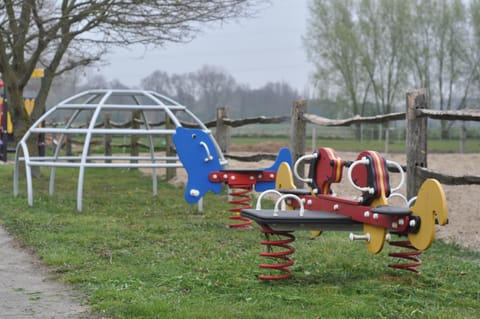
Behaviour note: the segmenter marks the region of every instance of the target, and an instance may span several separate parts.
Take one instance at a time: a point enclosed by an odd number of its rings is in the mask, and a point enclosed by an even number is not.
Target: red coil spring
[[[294,261],[288,257],[295,252],[295,249],[288,244],[295,241],[295,236],[287,231],[275,231],[266,226],[262,226],[262,233],[265,234],[266,240],[261,241],[260,244],[265,245],[267,251],[260,253],[260,256],[270,258],[281,259],[282,263],[267,264],[265,263],[259,265],[260,268],[265,269],[272,269],[280,271],[282,274],[270,275],[259,275],[258,278],[262,280],[280,280],[290,278],[292,275],[292,271],[288,268],[294,264]],[[271,240],[271,235],[276,235],[279,237],[287,237],[283,239]],[[281,251],[275,251],[273,247],[279,247],[285,249]]]
[[[421,259],[417,257],[423,252],[421,250],[417,250],[411,243],[412,242],[408,241],[396,241],[390,242],[390,245],[398,247],[401,247],[413,250],[414,251],[397,252],[389,253],[390,258],[391,257],[404,259],[412,261],[411,263],[393,263],[388,265],[389,267],[399,269],[411,271],[418,274],[421,274],[421,271],[416,268],[422,264]]]
[[[236,224],[230,224],[229,228],[247,229],[251,228],[252,221],[249,219],[240,215],[240,212],[244,209],[252,208],[251,204],[252,196],[251,197],[252,186],[248,185],[249,186],[236,186],[230,188],[230,194],[231,199],[229,201],[230,204],[235,206],[229,209],[229,211],[235,213],[229,217],[232,220],[242,221]]]

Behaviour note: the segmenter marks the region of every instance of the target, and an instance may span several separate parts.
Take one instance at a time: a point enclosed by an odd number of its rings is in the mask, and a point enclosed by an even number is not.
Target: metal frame
[[[131,168],[152,168],[153,194],[157,195],[157,179],[156,168],[183,167],[178,157],[156,156],[154,149],[153,137],[176,134],[174,129],[157,129],[150,127],[145,114],[146,111],[163,111],[176,127],[183,126],[173,111],[182,111],[192,118],[200,128],[212,137],[222,165],[226,165],[227,163],[210,130],[189,110],[184,106],[167,97],[152,91],[138,90],[124,90],[100,89],[86,91],[66,99],[50,109],[32,125],[16,147],[14,175],[14,197],[19,196],[18,184],[20,163],[25,162],[28,202],[29,206],[33,206],[32,172],[32,166],[42,166],[51,168],[49,188],[49,194],[53,196],[55,187],[55,172],[57,167],[79,168],[79,172],[77,188],[77,210],[82,212],[82,201],[85,169],[98,167]],[[139,135],[148,137],[149,156],[119,156],[89,155],[88,150],[93,134],[114,135]],[[101,112],[106,110],[113,111],[140,111],[145,127],[141,129],[129,128],[96,128],[95,125]],[[52,156],[30,156],[27,144],[28,139],[37,133],[60,134],[59,142],[55,148]],[[62,142],[67,134],[83,134],[85,138],[81,156],[60,156]],[[45,123],[45,119],[62,110],[70,110],[74,113],[62,128],[52,127]],[[72,124],[83,110],[89,110],[93,112],[88,128],[75,128]],[[109,104],[109,99],[116,96],[131,97],[139,104]],[[137,101],[139,96],[148,100],[150,104],[141,104]],[[74,102],[84,98],[84,103]],[[131,160],[138,161],[131,164]]]

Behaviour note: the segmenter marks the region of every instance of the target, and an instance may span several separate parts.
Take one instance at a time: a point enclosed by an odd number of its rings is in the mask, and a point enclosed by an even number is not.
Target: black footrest
[[[374,208],[370,210],[374,213],[388,215],[393,215],[406,216],[411,214],[410,208],[406,207],[386,206],[379,206]]]
[[[299,196],[312,195],[311,190],[307,189],[278,189],[279,192],[283,194],[291,194]]]
[[[270,209],[264,209],[260,210],[252,209],[245,209],[241,211],[241,215],[250,219],[251,219],[260,224],[267,225],[274,229],[281,230],[355,230],[360,229],[363,224],[352,220],[351,217],[333,213],[321,211],[313,211],[305,210],[303,216],[299,216],[299,211],[295,210],[279,211],[277,216],[274,215],[274,210]]]

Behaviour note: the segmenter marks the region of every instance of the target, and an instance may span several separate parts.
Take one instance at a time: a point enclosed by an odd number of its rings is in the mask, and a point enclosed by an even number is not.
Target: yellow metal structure
[[[25,98],[24,101],[25,108],[27,112],[28,115],[30,116],[33,110],[35,103],[35,99],[33,98]]]
[[[435,230],[435,216],[437,216],[438,222],[441,225],[445,225],[448,219],[447,214],[447,204],[445,195],[441,185],[436,179],[427,179],[420,187],[415,203],[411,210],[414,216],[420,217],[421,223],[417,233],[409,233],[408,237],[413,246],[417,249],[421,250],[425,250],[429,248],[434,240]]]
[[[33,98],[25,98],[24,100],[25,108],[27,112],[28,115],[30,116],[33,110],[35,103],[35,99]],[[6,117],[7,115],[6,132],[9,134],[13,134],[13,123],[12,119],[11,114],[10,112],[7,112]],[[43,78],[44,76],[44,69],[36,68],[32,73],[31,78]],[[0,96],[0,104],[3,104],[4,100]]]
[[[32,73],[31,78],[43,78],[44,76],[44,69],[42,69],[36,68]]]
[[[33,110],[35,103],[35,99],[33,98],[25,98],[24,102],[25,104],[25,108],[27,112],[28,115],[30,116]],[[13,123],[12,119],[11,114],[10,112],[7,112],[7,133],[9,134],[13,134]],[[3,98],[2,100],[0,103],[3,103]]]

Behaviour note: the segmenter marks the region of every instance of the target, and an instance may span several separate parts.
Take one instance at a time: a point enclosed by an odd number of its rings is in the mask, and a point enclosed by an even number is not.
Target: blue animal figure
[[[285,162],[292,166],[292,157],[288,148],[281,148],[275,162],[272,166],[264,169],[254,169],[250,170],[246,169],[238,170],[224,170],[220,162],[215,142],[209,134],[200,129],[189,129],[182,127],[177,127],[176,132],[173,138],[178,156],[184,167],[188,176],[186,188],[184,196],[187,203],[196,203],[206,192],[211,191],[217,194],[221,192],[222,183],[218,181],[212,181],[208,178],[212,172],[234,172],[238,174],[253,172],[276,172],[281,163]],[[254,181],[256,191],[261,192],[266,190],[275,188],[275,182],[273,178],[273,181]]]
[[[184,196],[186,201],[193,204],[199,201],[207,191],[211,191],[217,194],[221,192],[222,184],[209,181],[209,173],[213,171],[220,171],[222,168],[217,151],[216,146],[209,134],[199,129],[189,129],[182,127],[177,127],[176,132],[173,136],[173,140],[175,144],[178,156],[184,167],[188,176],[186,188]]]

